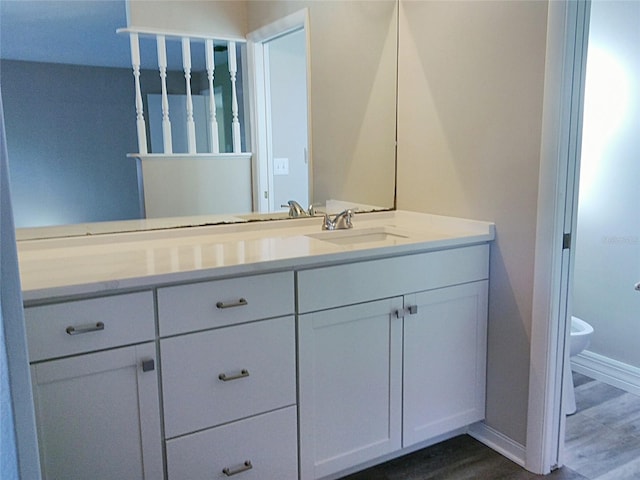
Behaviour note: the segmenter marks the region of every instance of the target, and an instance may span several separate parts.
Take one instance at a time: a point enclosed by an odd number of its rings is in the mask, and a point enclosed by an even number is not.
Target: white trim
[[[247,34],[247,39],[254,43],[263,43],[274,38],[298,29],[302,27],[307,28],[308,26],[308,8],[304,8],[253,31]]]
[[[572,370],[626,391],[636,395],[640,395],[640,368],[613,359],[587,350],[574,357],[571,362]]]
[[[469,426],[467,433],[472,437],[509,459],[521,466],[525,466],[525,447],[498,431],[487,425],[483,421]]]
[[[208,39],[221,41],[242,43],[246,43],[246,39],[240,36],[218,35],[203,33],[195,33],[178,31],[174,30],[156,29],[144,27],[138,27],[133,26],[129,27],[118,28],[115,33],[119,34],[130,34],[134,33],[143,36],[154,36],[152,37],[163,36],[173,38],[187,38],[201,40],[206,40]]]
[[[251,152],[243,152],[241,153],[198,153],[196,154],[182,153],[162,154],[164,153],[152,154],[132,153],[126,154],[127,158],[131,158],[145,160],[167,160],[172,159],[178,161],[193,159],[202,160],[212,160],[210,161],[221,160],[249,159],[253,156]]]
[[[265,192],[268,196],[268,178],[269,174],[267,156],[266,135],[260,132],[266,132],[265,101],[264,58],[262,44],[248,40],[247,45],[247,60],[249,65],[254,67],[249,69],[249,73],[252,106],[250,110],[251,134],[252,149],[255,153],[252,164],[253,212],[265,213],[269,211],[268,198],[265,198]]]
[[[561,414],[562,378],[568,334],[567,312],[569,308],[568,295],[571,278],[571,251],[567,253],[562,247],[563,233],[572,233],[575,221],[574,202],[577,191],[575,187],[581,132],[582,93],[584,82],[584,68],[590,2],[549,2],[540,167],[531,338],[528,412],[525,468],[539,474],[547,474],[562,462],[560,451],[564,441],[564,418]]]

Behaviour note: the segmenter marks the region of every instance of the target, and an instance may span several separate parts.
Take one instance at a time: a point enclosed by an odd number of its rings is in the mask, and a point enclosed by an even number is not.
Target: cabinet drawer
[[[166,436],[169,438],[293,404],[296,400],[295,338],[293,317],[284,317],[165,339],[160,341]]]
[[[298,308],[300,313],[315,311],[414,292],[487,279],[489,267],[489,244],[471,246],[377,260],[299,271],[297,275],[298,283]]]
[[[176,439],[166,441],[168,476],[169,480],[198,480],[225,479],[237,472],[242,474],[237,476],[243,480],[298,479],[297,455],[296,407],[289,407]]]
[[[165,336],[217,327],[254,320],[292,314],[294,313],[293,272],[278,273],[252,276],[163,288],[158,290],[159,327],[160,335]]]
[[[155,338],[154,306],[152,291],[120,295],[25,308],[25,318],[30,362],[148,341]]]

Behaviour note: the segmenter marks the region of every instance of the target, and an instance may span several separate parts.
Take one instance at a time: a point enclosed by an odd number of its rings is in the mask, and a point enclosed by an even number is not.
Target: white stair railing
[[[236,85],[237,66],[236,55],[236,42],[228,42],[228,46],[227,50],[228,54],[228,63],[231,82],[232,94],[232,128],[233,148],[233,152],[237,153],[241,151],[241,147],[240,128],[238,116],[238,107]]]
[[[144,116],[143,105],[140,82],[140,68],[141,64],[140,59],[139,38],[137,33],[132,33],[130,36],[131,59],[135,81],[135,94],[136,116],[136,121],[139,153],[147,154],[146,127]]]
[[[164,35],[158,35],[156,39],[159,69],[161,81],[162,103],[162,121],[163,143],[163,152],[166,154],[172,154],[172,145],[171,124],[169,116],[169,106],[166,81],[167,73],[166,41]]]
[[[188,151],[189,154],[196,154],[196,145],[195,124],[193,116],[193,106],[191,86],[191,58],[190,39],[185,37],[181,38],[182,44],[182,58],[186,87],[186,111],[187,117],[186,121],[187,125]]]
[[[209,132],[211,153],[219,153],[219,146],[218,125],[216,113],[216,107],[214,89],[214,73],[215,69],[214,52],[214,45],[212,39],[207,39],[205,43],[206,45],[206,65],[209,88]]]
[[[172,32],[164,32],[135,29],[120,29],[119,33],[129,33],[130,39],[132,67],[135,79],[135,93],[136,117],[139,153],[148,155],[146,125],[143,107],[143,90],[140,78],[141,60],[139,36],[151,37],[155,39],[157,55],[157,62],[161,83],[162,124],[163,154],[174,154],[169,111],[169,97],[167,85],[167,74],[168,66],[166,40],[181,40],[182,67],[185,81],[185,104],[187,143],[187,155],[195,155],[200,153],[219,154],[221,149],[220,145],[218,117],[224,118],[223,112],[217,112],[214,89],[215,69],[215,45],[226,44],[231,91],[230,105],[223,108],[230,108],[232,148],[234,154],[243,153],[237,89],[237,70],[236,44],[245,40],[239,39],[229,40],[208,36],[185,35]],[[206,131],[209,139],[209,152],[197,152],[196,127],[191,79],[193,75],[191,41],[204,43],[205,61],[208,84],[208,110]]]

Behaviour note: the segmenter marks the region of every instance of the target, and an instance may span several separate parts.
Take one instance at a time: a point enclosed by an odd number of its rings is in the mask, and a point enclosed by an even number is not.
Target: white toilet
[[[570,344],[570,358],[565,364],[564,380],[563,385],[563,402],[565,406],[565,414],[570,415],[576,412],[575,394],[574,390],[573,379],[571,371],[571,358],[578,354],[588,347],[594,330],[592,326],[578,317],[571,316]]]

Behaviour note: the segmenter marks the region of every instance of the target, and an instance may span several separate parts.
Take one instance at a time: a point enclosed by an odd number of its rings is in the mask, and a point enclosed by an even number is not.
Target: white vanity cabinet
[[[494,237],[493,224],[408,212],[397,211],[367,214],[349,231],[321,232],[317,218],[283,223],[283,227],[255,225],[200,227],[192,231],[153,232],[26,243],[19,248],[27,334],[41,459],[44,479],[210,480],[232,477],[245,480],[301,480],[332,479],[458,433],[484,417],[489,243]],[[55,275],[62,260],[68,268]]]
[[[488,260],[488,244],[298,271],[299,393],[300,468],[302,480],[322,478],[475,422],[484,418]]]
[[[487,294],[488,282],[485,280],[427,291],[405,296],[405,307],[403,346],[403,447],[408,447],[483,419],[485,412],[487,309]]]
[[[42,471],[45,479],[98,479],[111,480],[117,478],[156,480],[163,478],[162,446],[155,339],[155,323],[152,291],[25,308],[25,315]]]
[[[168,287],[158,289],[158,304],[163,397],[168,476],[169,480],[225,478],[238,474],[243,479],[298,479],[296,380],[296,358],[293,273],[289,271]]]
[[[299,316],[299,362],[301,479],[318,478],[401,449],[402,323],[393,312],[402,310],[402,297],[388,299],[304,314]]]

